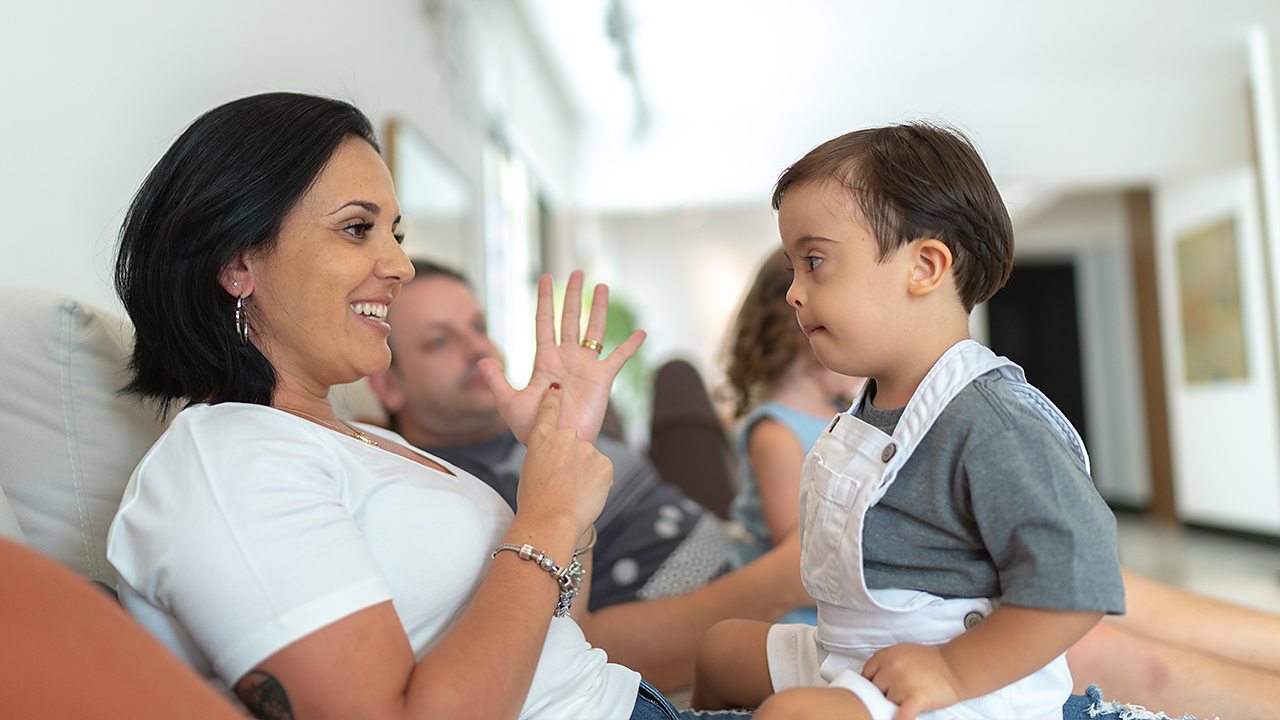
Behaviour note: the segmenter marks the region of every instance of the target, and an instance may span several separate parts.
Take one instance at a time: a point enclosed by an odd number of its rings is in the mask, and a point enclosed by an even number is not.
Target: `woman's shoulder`
[[[753,408],[741,421],[741,430],[743,437],[749,439],[756,429],[762,426],[777,425],[785,428],[804,444],[811,444],[835,414],[836,410],[833,405],[831,416],[817,416],[774,401],[766,401]]]
[[[323,433],[300,433],[305,429],[311,428],[319,430],[317,426],[296,416],[269,406],[249,403],[225,402],[216,404],[194,404],[182,410],[174,417],[169,426],[169,430],[180,429],[190,433],[207,434],[225,434],[242,435],[269,431],[318,437],[324,437]]]
[[[263,405],[227,402],[215,404],[194,404],[180,411],[172,420],[149,454],[199,456],[228,460],[247,459],[260,455],[289,455],[291,450],[313,454],[330,446],[323,428],[285,412]]]

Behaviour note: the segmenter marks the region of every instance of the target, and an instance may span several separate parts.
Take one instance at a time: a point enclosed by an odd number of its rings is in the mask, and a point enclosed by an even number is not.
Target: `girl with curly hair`
[[[740,489],[730,508],[730,515],[746,532],[735,552],[734,563],[745,564],[769,550],[798,527],[799,468],[814,441],[834,415],[848,406],[849,399],[864,381],[830,371],[819,363],[784,297],[792,279],[792,269],[781,253],[771,254],[761,266],[740,308],[728,344],[727,375],[738,424],[736,448],[739,455]],[[811,607],[797,609],[780,621],[816,623],[816,613]]]

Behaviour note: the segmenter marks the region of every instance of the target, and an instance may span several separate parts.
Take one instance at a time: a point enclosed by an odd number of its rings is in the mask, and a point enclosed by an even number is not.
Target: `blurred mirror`
[[[393,118],[388,121],[383,141],[387,162],[392,174],[402,214],[402,228],[406,234],[405,251],[409,256],[428,258],[472,274],[478,269],[479,239],[475,231],[478,226],[475,194],[461,172],[454,166],[418,131],[406,122]]]

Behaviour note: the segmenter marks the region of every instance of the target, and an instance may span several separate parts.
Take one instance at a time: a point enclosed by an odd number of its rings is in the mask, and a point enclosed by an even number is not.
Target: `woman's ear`
[[[247,297],[253,293],[253,284],[252,275],[245,260],[243,253],[237,253],[227,265],[220,271],[218,279],[220,284],[228,294],[234,297]]]
[[[915,256],[908,291],[912,295],[927,295],[942,285],[949,275],[954,259],[949,247],[941,241],[933,238],[926,238],[915,242],[914,250]]]

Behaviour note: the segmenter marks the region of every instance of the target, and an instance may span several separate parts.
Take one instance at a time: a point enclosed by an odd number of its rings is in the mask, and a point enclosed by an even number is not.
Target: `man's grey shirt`
[[[729,541],[718,521],[677,488],[662,481],[652,463],[623,442],[602,434],[596,442],[597,449],[614,463],[614,481],[597,524],[598,540],[594,553],[589,607],[593,610],[617,603],[683,594],[706,584],[728,569]],[[470,472],[496,490],[512,508],[516,508],[517,488],[526,450],[509,431],[492,439],[468,446],[423,448]]]

